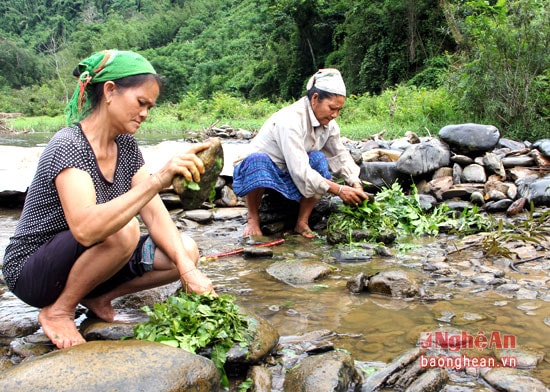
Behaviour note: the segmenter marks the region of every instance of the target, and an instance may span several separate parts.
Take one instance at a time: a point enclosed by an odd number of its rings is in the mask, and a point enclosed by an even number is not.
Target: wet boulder
[[[267,320],[250,311],[241,307],[241,312],[245,314],[245,318],[248,322],[248,334],[250,337],[248,346],[242,346],[237,343],[227,352],[227,365],[233,367],[236,365],[246,365],[259,363],[263,359],[274,349],[279,339],[279,333]]]
[[[327,353],[306,357],[296,366],[290,369],[285,377],[284,386],[284,391],[323,392],[347,391],[355,385],[358,378],[357,373],[354,367],[354,361],[350,355],[341,351],[333,351]]]
[[[464,124],[455,124],[444,126],[439,132],[439,137],[453,148],[466,154],[474,152],[484,152],[492,150],[498,143],[500,136],[499,129],[492,125],[486,125],[471,123]]]
[[[389,295],[393,297],[414,297],[418,295],[419,291],[417,284],[415,282],[406,272],[397,270],[392,270],[390,271],[385,271],[375,275],[369,279],[367,287],[367,292]]]
[[[106,390],[133,391],[202,391],[207,392],[220,390],[220,375],[215,365],[207,358],[159,343],[142,341],[128,340],[126,341],[101,341],[91,342],[56,351],[31,359],[0,373],[0,390],[19,390],[23,384],[26,391],[95,391]]]

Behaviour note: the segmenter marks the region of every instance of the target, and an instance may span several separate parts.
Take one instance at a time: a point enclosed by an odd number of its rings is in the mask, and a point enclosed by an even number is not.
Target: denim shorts
[[[75,240],[70,231],[63,231],[53,237],[39,248],[26,262],[16,283],[13,293],[24,302],[34,307],[41,308],[49,305],[56,301],[64,288],[69,274],[74,264],[81,254],[91,247],[83,246]],[[124,283],[142,275],[146,272],[152,270],[152,259],[155,249],[154,244],[148,235],[142,235],[135,250],[127,264],[112,277],[99,285],[88,294],[85,298],[93,298],[108,292]],[[143,247],[147,240],[148,246]]]

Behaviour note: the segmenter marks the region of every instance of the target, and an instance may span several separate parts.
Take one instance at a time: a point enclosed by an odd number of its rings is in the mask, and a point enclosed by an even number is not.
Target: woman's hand
[[[344,185],[340,185],[336,195],[342,199],[344,203],[351,205],[357,205],[368,199],[368,195],[363,191],[361,184],[354,184],[354,186],[352,187]]]
[[[210,294],[217,295],[214,290],[212,283],[204,274],[195,267],[187,271],[184,271],[180,276],[183,287],[186,293],[193,292],[199,294]]]
[[[156,173],[154,175],[160,183],[161,188],[169,187],[175,175],[181,175],[188,181],[200,182],[200,175],[204,173],[204,164],[196,154],[210,147],[209,141],[195,144],[188,147],[187,151],[177,154],[169,161]]]

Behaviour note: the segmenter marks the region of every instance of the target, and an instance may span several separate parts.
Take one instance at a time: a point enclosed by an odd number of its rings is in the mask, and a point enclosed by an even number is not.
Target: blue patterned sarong
[[[270,158],[266,153],[257,152],[253,153],[248,156],[234,168],[233,179],[233,190],[238,196],[243,197],[251,191],[258,188],[270,188],[280,193],[289,200],[299,201],[303,196],[294,183],[288,171],[282,171]],[[311,151],[309,154],[309,165],[327,179],[331,178],[326,157],[321,151]]]

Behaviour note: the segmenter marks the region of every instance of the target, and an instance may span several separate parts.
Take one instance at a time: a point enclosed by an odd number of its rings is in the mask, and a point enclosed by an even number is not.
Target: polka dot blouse
[[[144,163],[143,157],[136,141],[132,135],[120,135],[115,138],[118,150],[118,157],[113,182],[107,181],[103,176],[98,166],[95,155],[79,124],[64,128],[53,136],[40,157],[37,170],[27,193],[21,217],[6,249],[3,264],[3,272],[6,284],[12,290],[28,257],[38,250],[41,245],[60,232],[69,230],[63,211],[54,181],[57,175],[66,168],[76,168],[87,172],[91,177],[95,188],[97,204],[105,203],[129,191],[131,184],[131,179]]]

